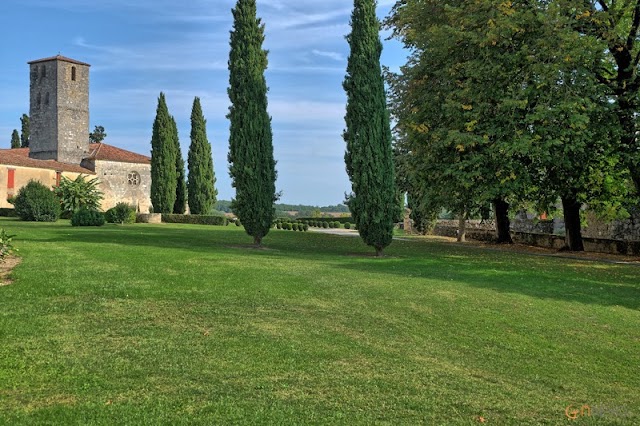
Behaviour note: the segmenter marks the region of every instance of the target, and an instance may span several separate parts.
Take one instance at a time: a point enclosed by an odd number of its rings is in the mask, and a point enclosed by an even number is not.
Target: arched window
[[[74,66],[72,66],[71,71],[71,79],[72,81],[76,81],[76,67]]]
[[[46,68],[43,64],[41,67],[41,73],[40,78],[43,79],[46,77]]]

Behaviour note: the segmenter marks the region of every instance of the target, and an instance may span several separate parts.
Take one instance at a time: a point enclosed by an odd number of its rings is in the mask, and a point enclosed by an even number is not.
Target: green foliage
[[[331,226],[329,226],[329,222],[325,221],[324,221],[322,222],[321,223],[321,227],[325,229],[327,229]]]
[[[76,211],[82,208],[86,208],[90,210],[98,210],[103,196],[102,192],[98,188],[99,181],[97,177],[87,180],[84,175],[79,175],[73,180],[66,177],[62,176],[58,187],[54,188],[54,192],[60,201],[63,216],[69,218]]]
[[[153,207],[155,213],[172,213],[176,202],[176,191],[178,180],[176,167],[178,154],[176,148],[174,121],[170,115],[168,110],[164,93],[160,93],[158,101],[156,116],[153,124],[151,164],[151,175],[152,179],[151,188],[151,200]]]
[[[13,208],[0,208],[0,217],[16,217],[15,209]],[[15,201],[15,197],[11,197],[13,198],[11,202],[12,205]]]
[[[345,223],[344,224],[344,228],[348,230],[351,229],[351,223],[347,222]]]
[[[172,223],[195,224],[203,225],[228,226],[228,220],[226,217],[217,215],[189,215],[167,214],[162,214],[162,221],[166,223]]]
[[[10,143],[11,149],[20,148],[21,146],[20,136],[17,130],[15,128],[12,133],[11,140],[11,145]]]
[[[215,187],[216,180],[213,165],[212,149],[207,137],[206,128],[206,121],[203,114],[200,99],[196,97],[193,104],[191,116],[191,142],[188,154],[188,167],[189,171],[187,187],[188,187],[188,203],[191,214],[209,214],[213,209],[217,201],[217,191]]]
[[[235,225],[238,227],[242,226],[242,224],[239,218],[235,220]]]
[[[27,114],[23,114],[20,119],[21,121],[21,133],[20,137],[21,143],[21,148],[25,148],[29,147],[30,129],[30,119]]]
[[[10,235],[6,233],[5,229],[0,228],[0,263],[4,261],[6,257],[7,257],[15,251],[16,251],[12,241],[15,235]]]
[[[228,161],[232,184],[236,190],[236,196],[232,203],[232,209],[244,226],[247,233],[253,237],[255,245],[260,246],[263,238],[269,232],[275,213],[273,205],[278,199],[275,186],[277,176],[273,154],[271,119],[267,111],[267,87],[264,73],[267,68],[267,53],[262,47],[264,39],[264,27],[257,17],[256,0],[238,0],[233,11],[234,22],[230,40],[229,72],[230,76],[228,93],[231,103],[229,110],[230,132]]]
[[[107,135],[103,126],[95,126],[94,131],[89,133],[89,138],[91,143],[100,143],[105,139]]]
[[[364,242],[375,248],[378,255],[392,242],[394,222],[397,212],[395,174],[392,155],[390,122],[380,61],[382,46],[379,35],[380,25],[376,16],[376,0],[355,0],[351,21],[352,31],[347,37],[350,47],[346,78],[343,85],[347,95],[346,129],[343,136],[346,143],[345,164],[352,186],[352,192],[346,200]]]
[[[96,210],[91,209],[86,207],[82,207],[74,212],[71,218],[71,226],[103,226],[105,223],[105,214]]]
[[[108,223],[130,224],[136,222],[137,215],[135,207],[128,204],[124,202],[120,202],[110,209],[105,213],[105,218]]]
[[[39,182],[32,180],[19,190],[14,203],[16,213],[18,217],[25,221],[46,222],[56,222],[60,216],[61,210],[60,203],[54,192]]]
[[[184,214],[186,210],[187,194],[187,187],[186,187],[184,162],[181,151],[179,140],[177,125],[174,117],[171,117],[173,133],[173,139],[175,144],[176,160],[176,174],[177,178],[176,189],[176,198],[173,210],[173,214]]]

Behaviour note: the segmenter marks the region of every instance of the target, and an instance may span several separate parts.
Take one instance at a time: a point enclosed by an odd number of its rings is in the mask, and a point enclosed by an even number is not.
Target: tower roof
[[[73,59],[60,55],[56,55],[56,56],[40,59],[28,62],[28,64],[32,64],[44,62],[55,61],[62,61],[85,66],[91,66],[90,64],[86,63]]]

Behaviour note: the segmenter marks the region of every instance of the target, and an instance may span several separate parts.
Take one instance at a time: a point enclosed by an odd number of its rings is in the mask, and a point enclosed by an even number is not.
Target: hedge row
[[[342,224],[347,223],[353,223],[353,218],[350,216],[346,217],[326,218],[322,218],[304,217],[296,219],[304,222],[305,221],[315,221],[338,222]]]
[[[17,215],[14,208],[0,208],[0,217],[16,217]]]
[[[189,224],[209,225],[220,226],[226,226],[229,222],[227,218],[223,216],[199,215],[191,215],[169,214],[162,214],[162,222],[168,223]]]

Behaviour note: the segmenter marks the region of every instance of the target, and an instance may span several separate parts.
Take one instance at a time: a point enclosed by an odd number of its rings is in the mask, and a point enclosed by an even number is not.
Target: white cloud
[[[312,53],[317,56],[324,57],[337,61],[341,62],[346,60],[346,59],[343,55],[343,54],[336,52],[323,51],[316,49],[312,49]]]

